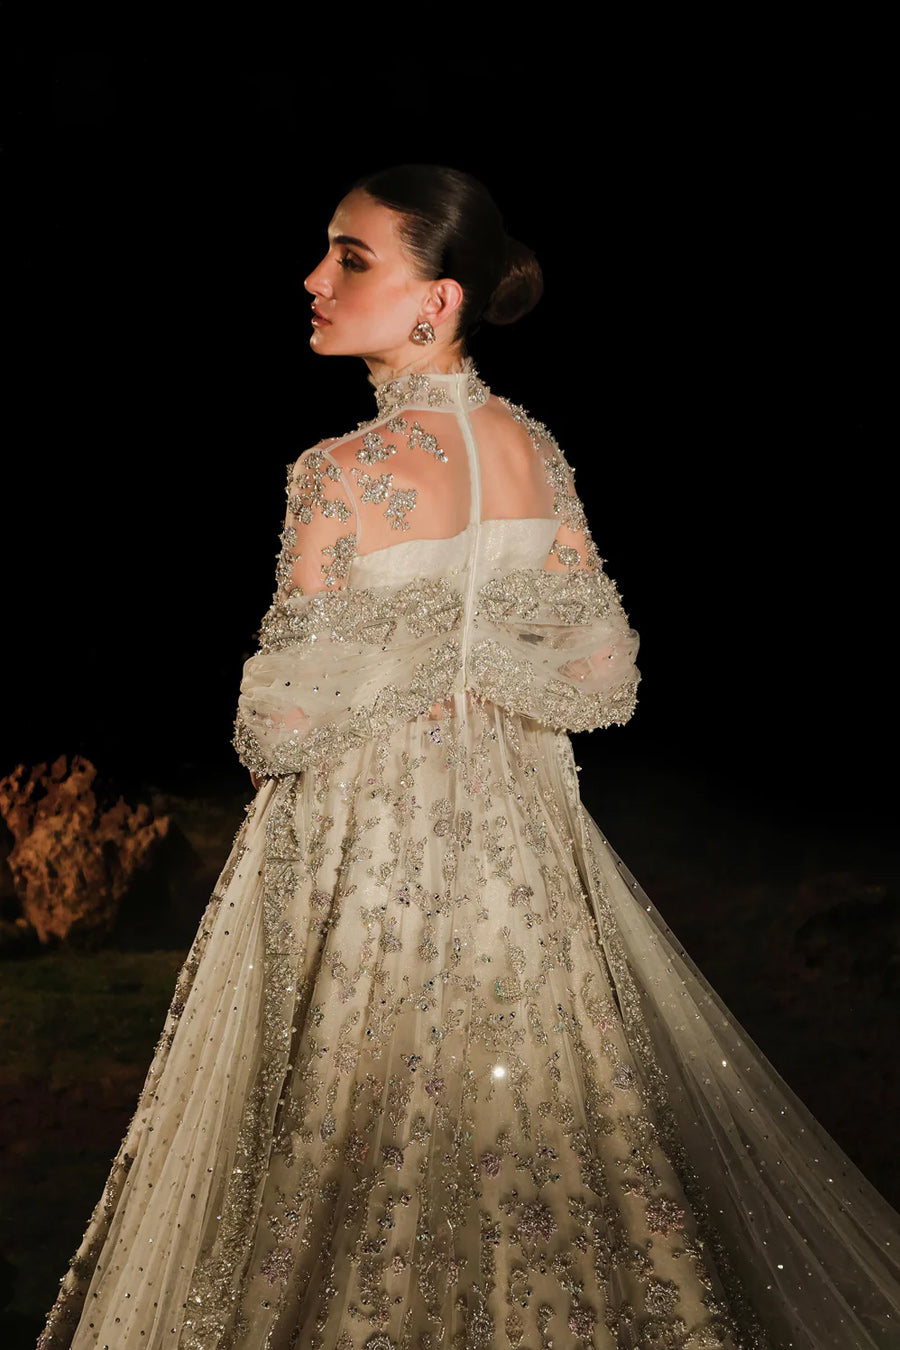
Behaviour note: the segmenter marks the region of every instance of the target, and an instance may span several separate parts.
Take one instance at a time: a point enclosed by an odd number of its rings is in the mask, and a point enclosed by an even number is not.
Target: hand
[[[250,774],[252,785],[255,791],[258,791],[266,780],[265,778],[250,770]]]

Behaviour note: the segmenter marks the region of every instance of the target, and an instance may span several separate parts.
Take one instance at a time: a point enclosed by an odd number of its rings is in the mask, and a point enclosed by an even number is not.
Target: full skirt
[[[421,716],[390,743],[364,743],[338,763],[266,782],[252,804],[185,963],[137,1109],[41,1339],[43,1349],[320,1350],[589,1350],[747,1350],[900,1345],[900,1218],[822,1130],[714,994],[582,806],[569,736],[485,702],[439,722]]]

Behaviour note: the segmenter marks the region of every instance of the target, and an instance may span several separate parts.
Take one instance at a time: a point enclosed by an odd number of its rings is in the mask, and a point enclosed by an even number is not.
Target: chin
[[[353,351],[349,352],[341,346],[340,340],[335,338],[328,330],[315,329],[310,337],[309,343],[311,350],[320,355],[355,355]]]

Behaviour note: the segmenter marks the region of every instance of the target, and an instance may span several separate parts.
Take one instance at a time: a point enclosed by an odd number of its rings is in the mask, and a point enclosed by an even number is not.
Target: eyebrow
[[[356,246],[361,248],[376,257],[375,251],[362,240],[353,236],[342,234],[333,236],[333,243]]]

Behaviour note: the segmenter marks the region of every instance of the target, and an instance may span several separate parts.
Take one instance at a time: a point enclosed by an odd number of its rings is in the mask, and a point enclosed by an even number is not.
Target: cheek
[[[368,311],[373,316],[383,317],[404,315],[417,310],[417,299],[406,285],[394,282],[375,288],[367,295],[360,300],[360,308]]]
[[[352,313],[353,321],[368,331],[390,337],[405,337],[415,324],[418,311],[418,301],[406,287],[392,286],[355,297],[345,309],[345,316]]]

